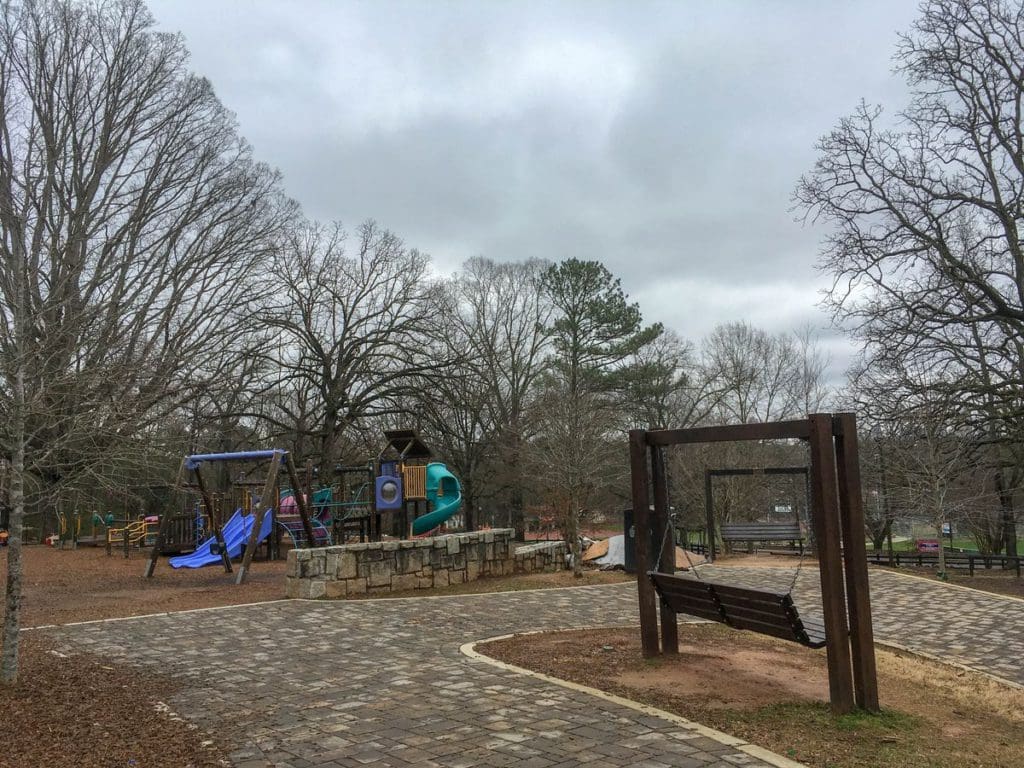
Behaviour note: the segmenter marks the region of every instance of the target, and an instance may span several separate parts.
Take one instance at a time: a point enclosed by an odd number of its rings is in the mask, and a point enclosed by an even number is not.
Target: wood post
[[[193,471],[200,494],[207,508],[208,514],[211,521],[215,538],[220,549],[220,553],[225,573],[232,573],[232,568],[231,561],[223,535],[222,526],[222,522],[219,517],[215,512],[212,499],[207,490],[202,476],[200,466],[196,466]]]
[[[292,457],[290,453],[284,453],[284,461],[289,481],[293,489],[297,489],[294,494],[305,534],[311,548],[316,546],[309,508],[309,499],[303,497],[299,490],[299,484],[296,469]]]
[[[675,572],[675,543],[668,506],[668,495],[667,474],[665,466],[665,448],[651,446],[650,453],[652,472],[654,507],[652,527],[656,537],[658,557],[658,572],[671,574]],[[663,599],[660,603],[661,623],[661,648],[663,653],[673,655],[678,654],[678,623],[676,611]]]
[[[879,705],[868,570],[857,436],[856,418],[853,413],[839,413],[833,421],[838,472],[840,511],[843,541],[843,559],[847,589],[847,607],[849,619],[853,669],[853,681],[857,706],[869,712],[879,712]]]
[[[716,553],[715,548],[716,544],[715,539],[715,524],[713,510],[713,495],[712,476],[709,470],[705,470],[705,509],[707,538],[705,552],[705,557],[709,563],[714,561]]]
[[[170,526],[171,511],[176,500],[176,495],[182,485],[186,471],[185,460],[183,459],[170,494],[169,507],[161,518],[157,536],[151,551],[144,573],[144,578],[151,578],[164,543]]]
[[[658,656],[659,648],[657,617],[657,603],[654,587],[647,575],[651,564],[649,507],[650,503],[649,476],[647,457],[646,432],[642,430],[631,430],[629,434],[631,478],[634,524],[634,540],[641,633],[642,652],[645,657]]]
[[[822,597],[831,706],[835,714],[847,714],[855,709],[850,649],[847,625],[837,490],[836,470],[832,437],[832,417],[828,414],[811,414],[809,418],[810,432],[809,436],[813,502],[812,519],[817,546]]]
[[[236,578],[236,584],[243,584],[258,545],[259,532],[268,509],[268,499],[270,499],[270,508],[277,508],[278,500],[274,498],[277,478],[283,452],[275,450],[270,465],[258,503],[253,511],[253,522],[246,545],[241,565]],[[300,494],[299,490],[294,490],[296,497]],[[297,489],[297,485],[293,484],[293,489]]]

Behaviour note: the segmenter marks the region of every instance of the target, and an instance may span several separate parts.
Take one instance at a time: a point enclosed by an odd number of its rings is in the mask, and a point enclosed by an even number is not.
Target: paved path
[[[597,768],[617,766],[762,766],[766,763],[669,721],[468,659],[458,651],[461,644],[491,636],[536,629],[625,624],[636,621],[635,586],[626,584],[575,589],[380,601],[317,602],[291,601],[66,627],[50,631],[77,647],[152,667],[188,679],[187,688],[168,703],[176,711],[238,746],[231,758],[243,768],[269,765],[330,768],[342,766],[400,766],[542,768],[587,765]],[[871,577],[877,638],[930,653],[1024,684],[1018,661],[1024,653],[1024,602],[873,570]],[[707,577],[751,584],[789,586],[793,571],[781,569],[711,569]],[[794,595],[802,611],[813,614],[818,600],[816,569],[805,566]]]
[[[328,768],[343,766],[401,766],[547,768],[636,766],[642,768],[729,768],[767,765],[738,750],[671,721],[467,658],[458,651],[463,643],[516,631],[630,623],[636,620],[635,586],[627,585],[422,599],[332,602],[290,601],[66,627],[55,632],[76,647],[154,667],[188,680],[187,688],[168,703],[172,709],[238,746],[231,759],[241,768],[271,765]]]
[[[1024,686],[1024,600],[955,587],[879,569],[871,569],[872,610],[876,640],[892,643],[937,656],[944,660],[962,664]],[[706,578],[740,584],[786,589],[793,582],[793,569],[716,567],[707,566],[700,569]],[[817,565],[811,562],[801,569],[793,596],[800,613],[821,616],[821,602]]]

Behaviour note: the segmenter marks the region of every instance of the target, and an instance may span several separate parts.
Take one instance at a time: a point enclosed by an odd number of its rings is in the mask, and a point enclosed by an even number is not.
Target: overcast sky
[[[526,257],[599,259],[616,275],[650,321],[660,321],[694,342],[720,322],[742,319],[776,332],[811,322],[825,334],[838,379],[850,356],[850,346],[828,329],[830,319],[816,307],[827,279],[813,269],[822,230],[795,222],[790,199],[795,182],[815,162],[814,142],[863,99],[897,109],[905,102],[905,86],[891,71],[894,42],[917,15],[916,0],[673,2],[501,2],[497,0],[393,2],[246,0],[150,0],[160,28],[184,32],[197,72],[209,78],[260,158],[283,171],[287,190],[312,218],[341,220],[351,227],[371,217],[432,256],[439,272],[449,273],[474,254],[507,261]]]

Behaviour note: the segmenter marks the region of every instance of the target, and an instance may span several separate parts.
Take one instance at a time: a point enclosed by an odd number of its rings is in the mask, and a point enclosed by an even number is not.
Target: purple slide
[[[222,533],[229,557],[235,558],[241,555],[243,545],[247,544],[254,520],[255,515],[244,515],[239,508],[223,527]],[[170,558],[169,563],[174,568],[196,568],[223,562],[220,554],[212,554],[211,549],[216,540],[215,536],[210,536],[193,552],[187,555]],[[269,508],[264,515],[256,544],[262,542],[269,534],[272,529],[272,512]]]

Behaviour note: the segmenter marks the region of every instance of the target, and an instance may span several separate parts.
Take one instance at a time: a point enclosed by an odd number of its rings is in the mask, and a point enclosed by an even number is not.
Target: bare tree
[[[1024,126],[1020,118],[1024,95],[1024,11],[1019,3],[1000,0],[928,0],[911,30],[900,38],[895,59],[913,94],[908,106],[888,121],[879,106],[863,104],[818,143],[819,157],[813,171],[802,179],[794,196],[807,217],[821,219],[833,226],[823,250],[821,266],[835,278],[829,301],[839,317],[859,334],[870,358],[939,371],[925,383],[944,390],[927,395],[958,404],[960,423],[973,423],[978,438],[1013,445],[1021,443],[1024,405],[1024,250],[1019,228],[1024,197]],[[1011,509],[1005,519],[1007,544],[1015,548],[1016,536]],[[1019,474],[1020,453],[1012,456],[1011,474]]]
[[[252,160],[250,151],[207,82],[188,73],[182,38],[152,31],[153,21],[139,1],[77,3],[64,0],[32,0],[0,6],[0,343],[3,452],[13,460],[11,534],[0,678],[16,680],[20,593],[20,548],[26,478],[46,487],[71,480],[116,457],[127,462],[148,455],[134,448],[239,359],[238,342],[255,292],[250,284],[293,206],[280,195],[277,175]]]
[[[350,430],[360,419],[401,411],[401,401],[419,386],[429,387],[431,375],[444,375],[452,361],[436,358],[427,342],[434,332],[441,298],[428,273],[429,257],[405,246],[401,239],[371,221],[358,227],[353,253],[347,250],[347,234],[340,224],[312,224],[295,228],[274,259],[273,276],[279,291],[259,317],[276,335],[276,343],[269,343],[265,352],[282,382],[298,382],[303,392],[316,392],[315,422],[284,421],[283,415],[264,410],[261,415],[277,428],[301,432],[314,441],[322,470],[330,471],[336,463],[346,430]]]
[[[720,419],[733,422],[766,421],[803,415],[818,408],[827,395],[823,379],[828,360],[820,351],[813,333],[805,328],[793,334],[783,333],[772,335],[745,322],[734,322],[717,326],[703,342],[703,356],[704,377],[711,382]]]
[[[494,430],[490,443],[495,450],[492,482],[508,491],[509,503],[508,523],[521,537],[524,532],[524,445],[534,432],[530,417],[532,405],[537,395],[539,377],[545,369],[550,335],[549,326],[553,308],[543,288],[543,275],[550,264],[537,260],[499,264],[485,258],[474,258],[467,262],[457,280],[459,319],[468,342],[465,365],[486,387],[488,418]]]

